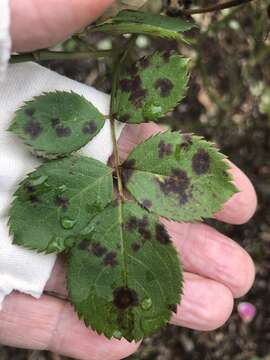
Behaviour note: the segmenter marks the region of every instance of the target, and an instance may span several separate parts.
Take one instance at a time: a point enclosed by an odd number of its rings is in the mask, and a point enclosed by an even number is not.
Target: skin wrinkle
[[[62,320],[63,320],[64,314],[65,309],[68,303],[64,301],[62,301],[62,306],[60,310],[59,311],[58,316],[56,316],[56,319],[53,331],[51,332],[51,336],[47,344],[46,349],[54,352],[59,352],[59,349],[62,349],[62,344],[64,336],[64,332],[62,332],[62,333],[58,331]],[[59,336],[60,340],[57,341],[58,345],[57,347],[54,340]]]

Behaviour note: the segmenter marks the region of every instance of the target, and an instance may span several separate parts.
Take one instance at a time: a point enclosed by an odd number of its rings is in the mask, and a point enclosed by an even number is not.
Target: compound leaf
[[[78,234],[87,226],[91,218],[104,208],[108,203],[112,201],[112,170],[98,161],[86,157],[73,156],[60,160],[55,160],[40,166],[37,170],[30,174],[21,184],[15,195],[15,199],[11,207],[9,224],[10,226],[10,231],[14,236],[14,243],[25,247],[47,253],[64,251],[66,247],[71,245],[73,236]]]
[[[47,93],[37,97],[33,100],[26,102],[24,106],[18,110],[9,130],[13,132],[18,136],[28,145],[43,156],[62,156],[77,150],[89,142],[101,129],[104,126],[105,118],[94,106],[94,105],[81,96],[73,92],[57,92]]]
[[[114,17],[89,29],[90,33],[99,31],[100,32],[109,32],[110,34],[119,35],[128,33],[137,34],[143,34],[147,35],[184,41],[184,39],[181,33],[192,29],[195,25],[194,23],[186,20],[159,15],[148,13],[150,12],[145,12],[130,10],[123,10]]]
[[[92,222],[92,231],[79,242],[71,251],[68,269],[68,279],[69,297],[79,315],[85,322],[99,333],[103,333],[109,338],[113,337],[118,338],[123,337],[130,341],[140,339],[151,334],[167,323],[175,306],[180,300],[182,281],[180,265],[177,254],[164,227],[158,221],[157,217],[149,213],[133,202],[127,202],[123,204],[112,204],[94,218]]]
[[[164,217],[178,221],[194,221],[212,217],[233,194],[237,191],[228,172],[229,166],[224,160],[224,156],[211,144],[196,136],[186,135],[170,131],[153,136],[135,148],[129,156],[122,169],[123,179],[126,187],[139,203],[150,211]]]
[[[184,58],[176,53],[161,53],[157,52],[152,55],[141,59],[129,68],[123,67],[124,69],[119,77],[118,88],[115,95],[115,99],[113,99],[113,111],[117,119],[122,122],[131,123],[138,123],[152,121],[156,120],[161,117],[174,108],[183,97],[186,90],[188,79],[188,59]]]

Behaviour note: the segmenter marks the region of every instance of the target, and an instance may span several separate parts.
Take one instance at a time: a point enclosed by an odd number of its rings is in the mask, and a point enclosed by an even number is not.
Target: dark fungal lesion
[[[92,134],[96,133],[97,129],[97,125],[95,121],[89,121],[85,123],[82,128],[82,132],[85,134]]]
[[[57,137],[69,137],[72,133],[72,132],[71,128],[62,126],[63,125],[57,125],[59,126],[55,127],[55,130]]]
[[[119,86],[121,91],[128,93],[130,93],[129,97],[129,101],[137,108],[143,106],[143,102],[145,99],[147,94],[147,90],[142,87],[142,81],[140,75],[137,74],[137,71],[135,75],[130,75],[134,77],[132,79],[124,78],[119,81]]]
[[[134,216],[131,216],[128,220],[126,224],[126,229],[129,231],[138,231],[138,232],[142,237],[145,240],[143,241],[149,240],[152,238],[152,234],[150,229],[149,227],[150,223],[149,225],[148,215],[144,215],[142,219],[138,218]]]
[[[36,110],[33,108],[26,108],[24,111],[25,115],[29,117],[33,117],[34,114]]]
[[[192,168],[195,174],[199,175],[203,175],[207,173],[209,171],[210,165],[210,157],[209,153],[205,150],[204,149],[200,149],[193,155],[192,160]]]
[[[128,182],[134,171],[136,164],[136,160],[134,159],[129,159],[124,162],[121,167],[121,174],[123,185],[124,185]]]
[[[37,121],[33,119],[30,120],[25,123],[24,128],[24,132],[28,135],[29,135],[32,140],[34,140],[39,137],[43,130],[42,126],[41,126],[40,122]]]
[[[191,192],[191,187],[190,180],[185,171],[180,169],[172,169],[171,175],[168,177],[163,181],[157,178],[156,181],[158,182],[160,189],[164,195],[166,195],[175,194],[178,198],[179,196],[179,201],[180,205],[183,205],[188,202],[189,197],[192,195]]]
[[[145,69],[149,67],[150,65],[150,61],[148,57],[145,57],[141,58],[138,62],[139,66],[143,69]]]
[[[69,199],[63,196],[57,195],[54,200],[56,206],[62,209],[63,210],[67,210],[69,207],[70,206]]]
[[[51,125],[54,130],[59,124],[60,126],[60,119],[55,117],[56,118],[52,118],[51,121]]]
[[[118,287],[120,288],[116,288],[113,292],[113,303],[118,309],[122,310],[126,310],[126,309],[131,307],[138,306],[139,304],[139,299],[138,295],[136,291],[127,287]]]
[[[142,206],[146,209],[150,209],[152,206],[152,202],[148,199],[143,199],[141,203],[142,203]]]
[[[180,145],[180,149],[183,150],[188,150],[189,148],[192,144],[192,135],[190,134],[183,134],[182,136],[182,140],[183,140]]]
[[[120,115],[119,119],[117,119],[121,122],[125,122],[124,123],[129,121],[131,117],[131,115],[127,113]]]
[[[98,242],[94,242],[91,246],[92,253],[97,257],[102,257],[107,251],[107,249],[99,243]]]
[[[141,245],[137,242],[133,242],[135,243],[132,243],[131,247],[134,252],[138,252],[141,248]]]
[[[109,266],[114,267],[118,264],[117,260],[117,256],[116,252],[112,251],[110,252],[108,252],[105,256],[103,261],[105,266]]]
[[[163,245],[166,245],[171,243],[171,240],[169,235],[166,229],[163,224],[157,223],[155,227],[156,235],[156,240]]]
[[[161,97],[168,97],[171,93],[172,90],[174,86],[171,80],[167,78],[161,78],[157,80],[154,85],[156,90],[157,88],[160,92]]]
[[[174,313],[177,314],[177,304],[173,304],[169,305],[169,310]]]
[[[166,156],[170,156],[173,152],[173,145],[171,144],[166,144],[164,140],[161,140],[158,145],[159,153],[159,158],[161,159],[165,157]]]

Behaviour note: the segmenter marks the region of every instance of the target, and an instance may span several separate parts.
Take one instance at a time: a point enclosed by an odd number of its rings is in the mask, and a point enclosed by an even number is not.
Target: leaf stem
[[[40,50],[30,53],[25,53],[16,55],[12,55],[10,62],[13,63],[19,63],[29,61],[33,61],[38,62],[36,61],[59,60],[81,60],[88,59],[103,58],[112,55],[112,50],[96,51],[71,52],[59,51]]]
[[[230,8],[248,3],[255,0],[231,0],[229,1],[228,1],[211,6],[203,8],[199,8],[183,10],[182,13],[182,14],[186,15],[190,15],[206,13],[210,12],[219,11],[225,9]]]

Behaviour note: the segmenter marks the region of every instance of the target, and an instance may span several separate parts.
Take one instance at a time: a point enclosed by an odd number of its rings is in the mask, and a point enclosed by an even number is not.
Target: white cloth
[[[41,93],[56,90],[71,90],[83,96],[90,101],[104,114],[109,114],[110,97],[105,94],[85,85],[69,79],[36,64],[32,63],[9,65],[7,72],[6,80],[0,84],[0,305],[5,296],[15,289],[39,298],[49,277],[55,261],[55,255],[41,255],[11,244],[12,240],[8,235],[7,218],[8,207],[11,202],[13,192],[25,175],[39,165],[39,160],[30,154],[26,146],[14,135],[6,131],[15,112],[25,101]],[[112,152],[112,146],[109,121],[107,121],[104,127],[96,137],[79,152],[83,154],[94,158],[106,163]],[[123,125],[118,125],[117,132],[119,136]]]
[[[2,78],[3,79],[8,63],[11,47],[11,40],[9,32],[10,21],[9,6],[9,0],[0,0],[0,82]]]

